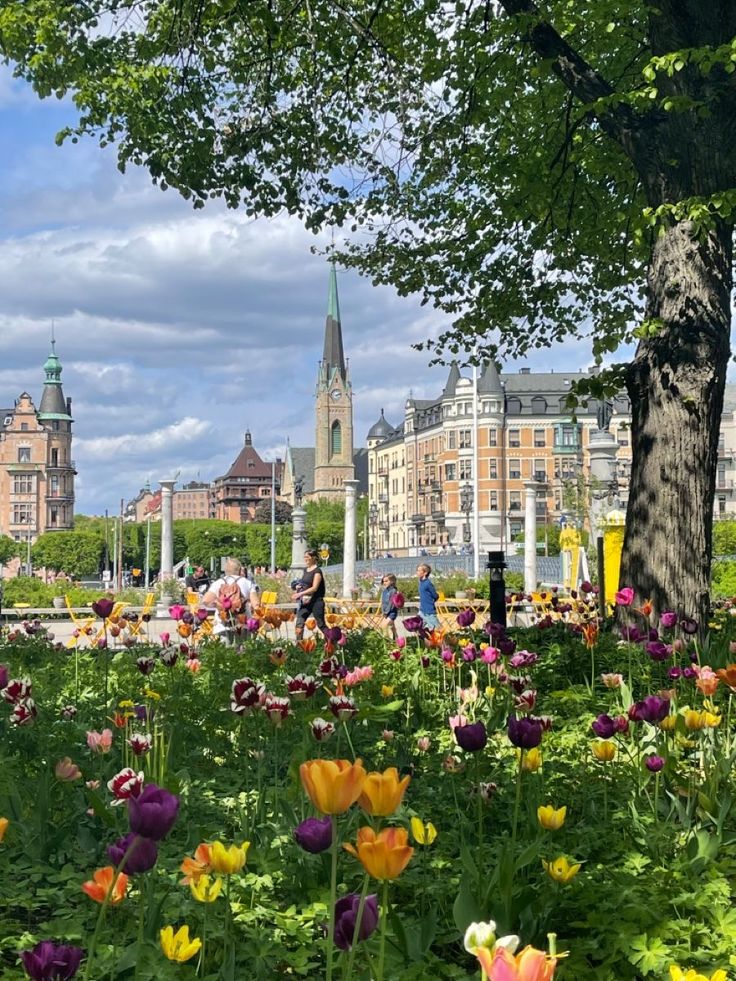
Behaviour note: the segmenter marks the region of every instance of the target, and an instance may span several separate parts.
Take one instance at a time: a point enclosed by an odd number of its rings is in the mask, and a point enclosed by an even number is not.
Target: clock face
[[[342,395],[342,391],[339,389],[335,389],[331,391],[330,395],[333,401],[337,402],[341,399]]]

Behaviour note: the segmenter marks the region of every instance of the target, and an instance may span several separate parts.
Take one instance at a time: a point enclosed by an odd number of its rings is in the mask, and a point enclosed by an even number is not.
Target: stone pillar
[[[306,511],[299,505],[292,510],[292,551],[291,564],[289,573],[292,578],[300,574],[304,568],[304,553],[307,546],[306,527]]]
[[[357,542],[356,529],[356,500],[359,481],[351,479],[347,479],[343,481],[345,489],[345,514],[343,560],[343,597],[351,598],[351,592],[355,587],[356,546]]]
[[[176,479],[163,479],[159,481],[161,488],[161,561],[160,572],[161,594],[158,609],[158,615],[168,615],[168,609],[171,604],[171,581],[173,577],[173,489],[176,483]]]
[[[588,449],[590,462],[590,513],[591,535],[594,544],[602,533],[606,511],[619,506],[617,489],[616,462],[618,448],[616,440],[610,432],[597,430],[591,433]]]
[[[535,480],[524,481],[525,495],[524,551],[524,589],[527,594],[537,591],[537,544],[536,540],[537,528],[537,512],[536,507],[537,491],[542,485]]]

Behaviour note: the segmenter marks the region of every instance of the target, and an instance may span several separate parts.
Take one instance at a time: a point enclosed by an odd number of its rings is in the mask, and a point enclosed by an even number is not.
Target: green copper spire
[[[323,363],[327,371],[327,378],[331,376],[333,370],[337,369],[342,377],[345,378],[345,364],[341,328],[337,283],[336,269],[333,261],[330,265],[328,304],[323,353]]]
[[[43,366],[45,376],[43,392],[39,408],[39,416],[40,420],[49,419],[55,419],[72,420],[63,394],[61,378],[62,368],[60,360],[55,351],[55,340],[52,324],[51,345],[51,351]]]

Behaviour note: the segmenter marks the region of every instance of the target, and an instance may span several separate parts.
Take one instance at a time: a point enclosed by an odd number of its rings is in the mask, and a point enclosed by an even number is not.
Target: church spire
[[[346,372],[341,327],[335,263],[330,262],[330,271],[327,315],[325,328],[323,358],[323,370],[327,378],[330,378],[336,369],[339,373],[341,378],[345,380]]]
[[[68,401],[64,398],[61,379],[62,367],[60,360],[55,351],[55,339],[52,325],[51,344],[51,351],[43,366],[45,377],[43,392],[39,408],[39,419],[43,421],[51,419],[66,420],[71,421]]]

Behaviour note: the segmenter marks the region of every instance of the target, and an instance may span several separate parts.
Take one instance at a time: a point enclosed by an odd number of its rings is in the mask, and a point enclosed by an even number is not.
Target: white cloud
[[[192,417],[186,417],[181,420],[159,429],[141,433],[134,433],[113,437],[76,438],[75,443],[75,451],[78,456],[90,459],[105,459],[113,456],[119,461],[121,457],[130,456],[139,457],[150,454],[159,454],[166,450],[186,445],[209,434],[213,428],[210,422]]]

